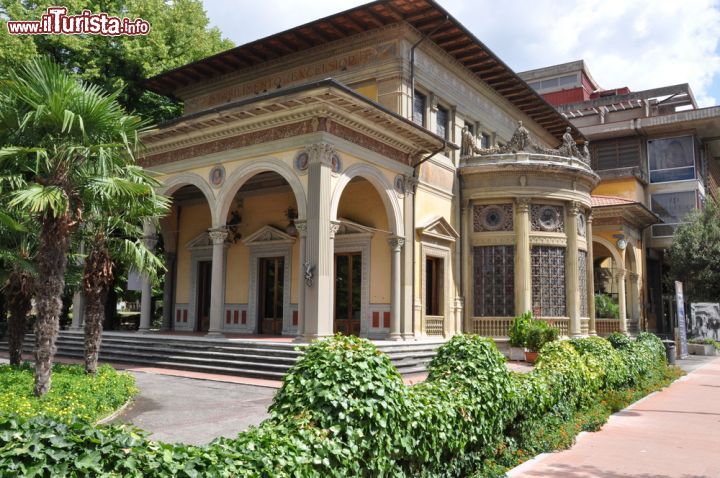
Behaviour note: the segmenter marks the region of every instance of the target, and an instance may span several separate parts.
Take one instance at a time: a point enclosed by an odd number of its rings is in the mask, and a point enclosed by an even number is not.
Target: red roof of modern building
[[[630,200],[625,198],[615,196],[599,195],[592,195],[591,199],[592,201],[592,207],[615,206],[635,204],[642,204],[637,201]]]

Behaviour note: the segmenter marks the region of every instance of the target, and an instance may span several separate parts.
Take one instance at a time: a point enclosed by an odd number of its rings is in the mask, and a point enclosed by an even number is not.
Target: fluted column
[[[463,288],[462,292],[465,302],[463,312],[463,329],[464,333],[472,333],[473,329],[470,318],[474,312],[471,312],[473,306],[474,292],[472,285],[472,272],[474,265],[471,259],[471,232],[473,227],[472,218],[472,206],[469,202],[462,205],[462,211],[461,219],[463,223],[461,242],[460,246],[462,250],[461,259],[464,265],[463,270],[463,276],[461,279],[463,283]]]
[[[587,298],[589,322],[589,335],[597,335],[596,322],[595,302],[594,295],[594,263],[592,235],[592,218],[591,211],[588,211],[586,218],[586,231],[587,253],[587,262],[586,266],[587,272]]]
[[[641,308],[641,300],[640,287],[639,274],[631,272],[629,275],[629,283],[631,291],[629,295],[630,299],[630,316],[632,323],[630,329],[634,334],[642,330],[641,317],[642,313]]]
[[[569,203],[566,225],[566,235],[567,239],[566,258],[566,294],[567,312],[570,322],[570,337],[578,337],[582,335],[580,314],[579,311],[579,269],[578,246],[578,229],[577,225],[579,210],[579,204],[575,202]]]
[[[515,204],[516,211],[514,228],[516,233],[515,272],[516,306],[516,314],[520,315],[528,311],[532,311],[531,257],[530,256],[530,218],[529,214],[530,204],[530,198],[517,198]]]
[[[222,335],[225,283],[225,241],[229,231],[224,227],[210,229],[208,233],[212,243],[211,289],[210,311],[208,336],[215,336]]]
[[[306,148],[309,158],[308,190],[312,192],[308,196],[306,254],[310,278],[306,287],[304,333],[306,340],[333,335],[334,306],[334,234],[339,226],[330,222],[332,156],[334,152],[334,146],[327,143],[316,143]]]
[[[150,278],[147,274],[143,273],[141,276],[141,292],[140,321],[138,331],[141,332],[146,332],[150,329],[152,318],[152,284]],[[146,223],[144,226],[144,239],[145,245],[149,250],[153,250],[157,241],[155,234],[155,227],[150,223]]]
[[[401,332],[403,339],[409,340],[414,338],[414,321],[420,319],[414,314],[413,301],[413,272],[414,234],[413,230],[414,198],[418,180],[412,176],[405,176],[403,181],[404,191],[404,209],[403,213],[404,225],[408,242],[401,253],[402,261],[401,287],[402,291]]]
[[[390,329],[390,340],[401,340],[400,322],[401,302],[401,286],[400,282],[401,262],[401,253],[406,239],[397,237],[391,237],[388,241],[390,245],[391,253],[391,306]]]
[[[298,232],[299,240],[299,263],[300,267],[298,277],[298,315],[297,338],[301,340],[305,332],[304,328],[305,320],[305,296],[306,286],[305,279],[306,255],[305,251],[307,231],[307,223],[303,220],[301,221],[295,221],[295,225]]]
[[[622,269],[618,270],[615,276],[617,284],[618,292],[619,316],[619,328],[621,333],[627,334],[627,323],[626,300],[626,292],[625,279],[626,271]]]
[[[162,330],[168,330],[172,329],[174,308],[173,299],[173,295],[175,280],[175,267],[176,253],[172,252],[165,252],[166,265],[165,263],[166,268],[163,289],[163,317]]]
[[[82,330],[84,323],[84,317],[85,301],[84,294],[78,290],[73,296],[73,316],[71,325],[70,330]]]

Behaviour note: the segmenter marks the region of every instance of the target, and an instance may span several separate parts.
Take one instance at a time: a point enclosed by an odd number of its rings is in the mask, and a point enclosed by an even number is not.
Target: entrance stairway
[[[101,361],[132,365],[142,365],[199,372],[232,375],[275,380],[280,380],[302,353],[302,347],[295,343],[245,339],[213,339],[201,337],[112,332],[106,331],[103,335],[100,356]],[[435,356],[435,351],[444,341],[393,342],[377,341],[376,346],[389,356],[392,362],[403,375],[425,372],[430,361]],[[57,356],[83,359],[84,339],[81,332],[61,331],[57,341]],[[32,353],[34,338],[33,334],[27,334],[23,346],[23,352]],[[0,353],[7,353],[7,342],[3,340],[0,344]]]

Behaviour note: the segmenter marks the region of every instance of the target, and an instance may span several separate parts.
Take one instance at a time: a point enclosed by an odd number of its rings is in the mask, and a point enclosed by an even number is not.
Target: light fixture
[[[294,237],[297,236],[298,231],[294,221],[298,217],[297,212],[294,208],[288,207],[286,211],[285,210],[285,215],[289,221],[289,222],[284,231],[289,235]]]
[[[616,244],[617,248],[621,250],[625,250],[627,246],[627,241],[624,234],[616,234],[612,236],[617,239]]]

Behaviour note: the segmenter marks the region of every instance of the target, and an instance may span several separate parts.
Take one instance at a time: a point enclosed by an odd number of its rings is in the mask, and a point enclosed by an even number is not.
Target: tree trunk
[[[82,285],[85,298],[85,352],[84,356],[86,373],[95,374],[97,367],[105,310],[105,302],[113,280],[112,265],[111,259],[102,238],[98,238],[86,259],[83,274]]]
[[[5,295],[7,299],[7,304],[10,315],[8,322],[8,344],[10,363],[12,365],[20,365],[22,358],[22,344],[25,333],[25,319],[32,307],[33,279],[32,275],[28,272],[15,267],[10,275],[5,290]]]
[[[56,217],[49,213],[44,216],[40,236],[40,244],[37,258],[38,276],[35,295],[37,316],[34,328],[35,336],[35,381],[34,394],[39,397],[45,395],[51,387],[52,362],[55,354],[59,323],[67,264],[67,252],[69,247],[71,223],[70,213],[66,213],[60,216]]]

